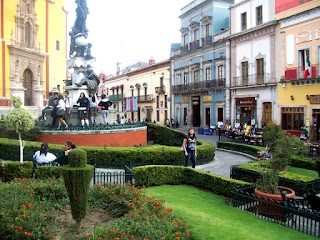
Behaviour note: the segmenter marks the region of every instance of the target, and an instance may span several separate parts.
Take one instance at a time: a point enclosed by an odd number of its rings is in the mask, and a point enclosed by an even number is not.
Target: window
[[[157,108],[159,108],[159,96],[157,96]]]
[[[248,61],[244,62],[242,62],[242,85],[248,85]]]
[[[188,72],[184,72],[184,85],[187,85],[188,81]]]
[[[206,37],[210,36],[210,24],[206,24],[205,27],[205,35]]]
[[[306,67],[309,63],[307,62],[310,61],[310,53],[309,49],[302,49],[304,50],[299,50],[298,58],[298,78],[300,79],[305,78],[305,73]]]
[[[197,41],[198,39],[198,29],[195,29],[194,32],[194,41]]]
[[[147,86],[145,86],[145,97],[147,94]]]
[[[211,80],[211,68],[209,67],[205,69],[206,77],[207,82],[209,80]]]
[[[175,83],[176,85],[181,84],[181,75],[182,74],[178,73],[176,75],[176,82]]]
[[[224,77],[224,65],[219,65],[218,68],[218,79],[223,79]]]
[[[27,48],[31,48],[31,26],[29,22],[28,21],[25,25],[25,43]]]
[[[262,16],[262,6],[258,6],[256,9],[256,24],[258,25],[262,24],[262,19],[263,21]]]
[[[247,17],[246,13],[247,12],[241,14],[241,27],[242,31],[243,31],[247,29]]]
[[[137,88],[137,91],[138,99],[140,99],[140,88]]]
[[[264,82],[264,59],[262,58],[258,59],[256,61],[257,68],[256,69],[257,73],[256,71],[257,77],[257,84],[263,84]]]
[[[133,98],[134,94],[134,89],[132,87],[131,91],[131,95]]]
[[[56,51],[60,51],[60,41],[58,40],[56,40]]]
[[[157,122],[161,121],[160,120],[160,112],[161,111],[157,110]]]
[[[165,104],[164,107],[167,108],[167,101],[168,103],[167,95],[165,95],[165,99],[164,104]]]
[[[183,44],[184,46],[188,44],[188,34],[184,34],[183,37]]]
[[[193,78],[194,82],[200,81],[199,80],[199,70],[195,70],[194,73],[194,80]]]
[[[295,130],[300,131],[301,129],[304,125],[304,108],[298,107],[292,107],[288,108],[283,108],[281,109],[282,119],[282,129],[285,130]]]

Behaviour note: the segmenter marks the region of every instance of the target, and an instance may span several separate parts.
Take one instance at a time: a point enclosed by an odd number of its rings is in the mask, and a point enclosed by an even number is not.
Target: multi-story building
[[[231,113],[232,125],[247,123],[249,119],[255,119],[257,126],[261,127],[264,123],[267,124],[278,121],[276,112],[278,104],[277,81],[276,74],[278,70],[279,62],[276,57],[277,49],[277,24],[275,20],[275,10],[274,1],[248,0],[236,0],[234,5],[230,8],[231,28],[231,63],[232,67],[231,94],[231,103],[232,109]]]
[[[286,130],[296,135],[300,135],[302,126],[306,125],[309,131],[311,140],[320,141],[320,52],[320,1],[314,0],[301,1],[297,0],[284,1],[276,0],[275,13],[280,26],[280,41],[278,44],[280,47],[279,57],[280,71],[281,82],[279,84],[279,117],[282,129]]]
[[[128,120],[135,121],[143,121],[148,120],[162,125],[166,125],[166,120],[169,119],[170,107],[169,103],[170,85],[169,76],[170,70],[170,61],[167,60],[156,63],[151,59],[148,65],[126,73],[109,78],[105,81],[104,92],[109,96],[109,100],[115,104],[117,117],[118,119],[124,117]],[[137,111],[126,112],[126,99],[131,97],[136,97],[137,101]]]
[[[229,56],[230,47],[228,39],[229,33],[229,7],[233,4],[233,0],[223,0],[219,1],[209,0],[194,0],[189,4],[182,8],[180,17],[181,21],[181,44],[172,44],[171,51],[171,68],[172,102],[172,118],[177,119],[180,124],[194,126],[212,125],[219,121],[225,121],[230,120],[230,108],[229,99],[230,97],[228,89],[229,85],[230,67]]]
[[[67,48],[67,13],[64,8],[64,0],[57,1],[49,0],[11,0],[9,1],[1,0],[0,10],[1,20],[1,63],[0,72],[1,76],[0,89],[0,106],[8,106],[10,97],[12,95],[20,96],[26,106],[32,106],[43,107],[43,100],[47,97],[47,93],[53,88],[62,90],[63,80],[67,78],[66,68]]]

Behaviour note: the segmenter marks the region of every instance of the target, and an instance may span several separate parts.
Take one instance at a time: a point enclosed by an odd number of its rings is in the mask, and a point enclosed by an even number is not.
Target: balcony
[[[264,84],[276,84],[276,79],[274,75],[272,74],[267,73],[263,74],[251,74],[251,75],[235,77],[233,78],[232,87],[236,87],[253,86],[258,86]]]
[[[195,41],[190,43],[190,51],[194,50],[199,48],[199,40]]]
[[[155,92],[158,94],[164,94],[166,89],[165,86],[160,86],[155,88]]]
[[[212,36],[208,36],[204,38],[202,38],[202,46],[206,46],[211,44],[212,42]]]
[[[174,85],[172,88],[173,94],[177,94],[195,92],[201,92],[215,89],[220,88],[224,88],[225,86],[225,79],[223,78],[221,79],[217,79],[205,81],[200,81],[186,84]]]
[[[111,95],[109,96],[109,100],[112,101],[113,100],[114,101],[119,100],[123,100],[124,98],[123,94],[119,94],[117,95]]]
[[[137,96],[137,100],[139,103],[148,102],[152,102],[154,101],[154,97],[153,94],[149,94],[151,95],[143,95]]]
[[[295,68],[289,68],[285,70],[285,79],[286,81],[299,80],[307,81],[308,80],[319,80],[320,76],[320,64],[314,64],[316,65],[311,65],[311,71],[309,76],[305,75],[306,71],[304,66],[300,66]]]
[[[184,52],[188,52],[188,44],[185,45],[180,48],[181,52],[181,54],[186,53]]]

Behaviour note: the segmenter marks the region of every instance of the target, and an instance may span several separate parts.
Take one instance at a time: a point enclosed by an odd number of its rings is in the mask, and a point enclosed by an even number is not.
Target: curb
[[[216,152],[217,150],[222,151],[232,153],[236,155],[241,155],[249,158],[253,160],[255,160],[258,158],[251,155],[245,153],[234,151],[221,148],[216,148]]]

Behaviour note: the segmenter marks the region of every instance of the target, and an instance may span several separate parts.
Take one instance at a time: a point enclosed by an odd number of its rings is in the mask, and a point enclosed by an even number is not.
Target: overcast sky
[[[96,59],[96,73],[98,74],[102,71],[108,75],[116,73],[116,64],[119,60],[122,69],[139,61],[146,62],[152,57],[157,62],[170,58],[170,44],[180,42],[180,9],[193,0],[90,0],[86,1],[90,12],[87,19],[87,27],[89,30],[89,42],[93,43],[92,50],[92,54]],[[74,0],[66,0],[66,8],[69,12],[68,17],[68,31],[70,31],[74,23],[76,16],[75,10],[76,5]]]

